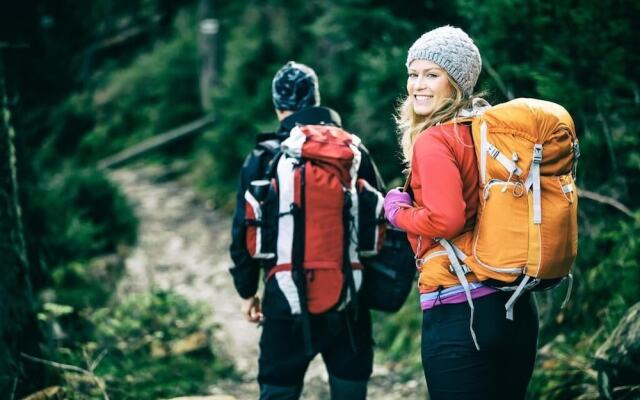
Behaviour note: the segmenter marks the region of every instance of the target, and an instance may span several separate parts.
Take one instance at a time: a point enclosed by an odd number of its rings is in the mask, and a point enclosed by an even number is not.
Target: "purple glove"
[[[409,194],[400,190],[400,188],[396,188],[389,191],[385,197],[384,204],[385,216],[389,222],[393,225],[397,227],[396,221],[397,213],[401,208],[405,208],[412,207],[412,202],[411,198]]]

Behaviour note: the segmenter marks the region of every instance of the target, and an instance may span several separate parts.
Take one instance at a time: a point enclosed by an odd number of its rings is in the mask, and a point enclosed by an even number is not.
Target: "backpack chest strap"
[[[511,174],[521,175],[522,171],[516,164],[518,158],[516,153],[513,153],[511,160],[506,156],[496,147],[489,142],[486,150],[489,155],[497,161]]]

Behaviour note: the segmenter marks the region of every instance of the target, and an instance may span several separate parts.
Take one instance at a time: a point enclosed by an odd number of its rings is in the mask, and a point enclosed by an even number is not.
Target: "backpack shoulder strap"
[[[413,171],[409,170],[403,187],[403,189],[406,193],[410,188],[410,183],[412,175],[412,172]]]
[[[256,155],[261,158],[261,165],[263,165],[263,171],[265,171],[264,177],[267,179],[271,179],[275,175],[277,162],[281,155],[281,142],[275,134],[261,134],[258,138],[255,149],[257,153]],[[266,140],[259,140],[264,139]]]
[[[265,151],[272,156],[276,154],[279,150],[281,142],[279,138],[276,133],[260,133],[256,138],[256,149]]]
[[[409,194],[411,198],[411,199],[415,199],[415,197],[413,191],[410,184],[412,176],[412,172],[409,168],[405,182],[403,186],[403,190],[404,192]]]

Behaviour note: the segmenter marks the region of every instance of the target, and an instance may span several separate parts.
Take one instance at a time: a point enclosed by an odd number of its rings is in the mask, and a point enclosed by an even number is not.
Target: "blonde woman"
[[[404,158],[410,169],[410,188],[406,193],[399,189],[390,190],[385,199],[385,214],[392,224],[406,231],[418,259],[436,245],[436,238],[451,239],[473,228],[478,204],[479,177],[470,127],[462,123],[451,123],[453,119],[488,104],[472,94],[483,64],[478,49],[469,36],[459,28],[444,26],[425,33],[409,49],[406,65],[408,69],[407,96],[396,116]],[[428,292],[421,287],[420,300],[423,313],[422,342],[422,362],[431,400],[448,399],[523,399],[532,373],[537,350],[538,316],[534,300],[528,291],[516,305],[517,320],[512,321],[505,318],[505,304],[510,294],[498,291],[479,282],[471,282],[471,294],[476,307],[471,336],[469,310],[462,285],[450,285],[451,277],[442,275],[442,284],[437,290]],[[429,280],[438,279],[437,272],[423,268],[420,274],[432,274]]]

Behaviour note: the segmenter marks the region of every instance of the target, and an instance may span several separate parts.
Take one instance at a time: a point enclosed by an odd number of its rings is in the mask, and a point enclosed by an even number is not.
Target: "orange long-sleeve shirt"
[[[419,256],[435,245],[433,238],[442,238],[451,239],[463,232],[473,228],[478,205],[478,194],[479,176],[473,143],[469,126],[448,124],[431,127],[420,134],[414,145],[411,165],[412,173],[410,184],[414,195],[413,207],[399,210],[396,221],[399,227],[407,231],[409,240],[415,252],[417,251],[418,237],[423,236]]]

